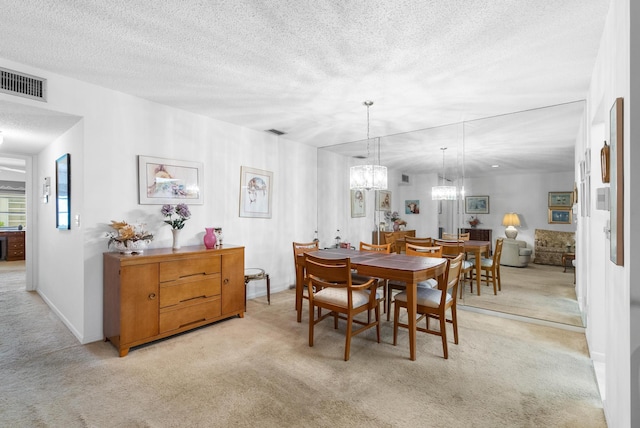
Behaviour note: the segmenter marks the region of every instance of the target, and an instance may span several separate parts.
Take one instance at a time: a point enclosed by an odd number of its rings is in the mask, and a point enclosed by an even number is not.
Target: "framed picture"
[[[573,191],[568,191],[566,192],[549,192],[548,197],[548,207],[563,207],[570,208],[573,204]]]
[[[71,229],[71,225],[70,184],[70,154],[67,153],[58,158],[55,163],[56,169],[56,228],[68,230]]]
[[[271,218],[272,214],[272,199],[273,177],[273,172],[241,166],[240,206],[239,213],[239,217],[267,218]]]
[[[571,208],[549,208],[548,213],[548,224],[572,224],[572,212]]]
[[[405,214],[419,214],[420,212],[420,201],[418,200],[405,200]]]
[[[610,180],[610,258],[613,263],[620,266],[624,265],[624,254],[623,250],[624,246],[624,199],[623,186],[624,182],[623,167],[623,98],[617,98],[610,110],[610,162],[609,166]]]
[[[366,207],[365,192],[362,190],[351,190],[350,194],[351,204],[351,217],[353,218],[366,217]]]
[[[203,163],[197,162],[159,158],[139,155],[138,160],[139,190],[139,204],[175,204],[179,203],[198,204],[203,204],[203,196],[204,192],[203,185]]]
[[[489,214],[489,196],[466,196],[465,199],[465,212],[468,214]]]
[[[381,190],[376,192],[378,192],[378,204],[377,209],[380,211],[386,211],[391,210],[391,195],[392,197],[391,191]]]

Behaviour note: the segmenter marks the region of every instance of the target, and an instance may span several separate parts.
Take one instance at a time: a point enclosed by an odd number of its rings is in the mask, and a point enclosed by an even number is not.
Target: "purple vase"
[[[215,248],[217,239],[214,233],[214,228],[205,228],[205,233],[203,241],[206,248],[209,249]]]

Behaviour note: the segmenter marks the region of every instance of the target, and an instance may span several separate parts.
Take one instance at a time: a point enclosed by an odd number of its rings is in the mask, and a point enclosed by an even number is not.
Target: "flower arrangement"
[[[187,204],[181,203],[175,206],[168,204],[162,205],[161,212],[164,216],[169,218],[168,220],[164,220],[164,222],[172,227],[172,229],[182,229],[185,225],[186,220],[190,218],[191,214]],[[174,213],[178,218],[172,218]]]
[[[109,238],[108,245],[108,249],[113,243],[118,247],[121,243],[124,247],[128,247],[129,242],[145,241],[146,245],[153,239],[153,235],[145,230],[143,224],[129,224],[124,221],[119,222],[111,221],[111,227],[116,230],[106,233],[106,237]]]
[[[385,214],[385,220],[388,222],[392,222],[394,230],[398,230],[400,226],[406,226],[407,224],[406,220],[401,219],[398,212],[396,211],[390,212],[392,211],[386,211]]]
[[[479,219],[477,217],[471,216],[467,223],[469,223],[471,227],[475,228],[477,225],[481,223]]]

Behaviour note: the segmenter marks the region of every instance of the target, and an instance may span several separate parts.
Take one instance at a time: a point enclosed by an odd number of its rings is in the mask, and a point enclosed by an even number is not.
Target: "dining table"
[[[358,274],[371,277],[400,281],[406,283],[410,360],[416,360],[416,347],[417,283],[432,278],[438,279],[439,287],[444,284],[444,276],[447,264],[447,259],[409,256],[405,254],[367,252],[341,248],[333,248],[307,252],[312,256],[329,259],[336,259],[349,258],[352,268],[356,269]],[[304,277],[305,273],[304,266],[304,254],[300,254],[296,260],[296,299],[297,321],[301,322]]]

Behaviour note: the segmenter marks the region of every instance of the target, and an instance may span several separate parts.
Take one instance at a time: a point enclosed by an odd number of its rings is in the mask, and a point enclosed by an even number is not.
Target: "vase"
[[[173,238],[173,242],[172,249],[176,250],[181,248],[180,247],[179,237],[180,235],[180,229],[172,229]]]
[[[399,231],[400,226],[398,224],[394,223],[393,226],[393,231]]]
[[[214,228],[207,227],[206,229],[205,227],[205,234],[203,239],[205,247],[209,249],[215,248],[217,241],[216,235],[214,233]]]

